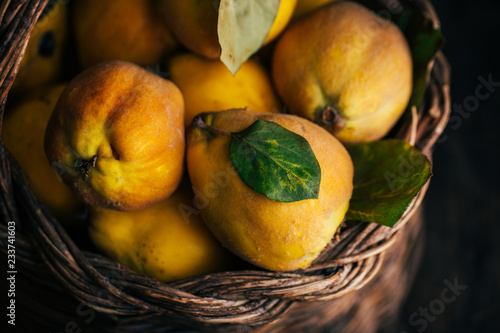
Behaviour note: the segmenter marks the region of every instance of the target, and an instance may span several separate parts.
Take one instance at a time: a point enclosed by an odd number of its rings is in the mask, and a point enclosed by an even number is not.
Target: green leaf
[[[406,142],[401,140],[392,139],[357,145],[348,149],[354,164],[354,189],[346,219],[377,223],[386,226],[392,227],[398,222],[413,199],[431,176],[431,165],[427,157]]]
[[[307,140],[301,136],[284,128],[276,123],[262,120],[258,120],[243,131],[231,134],[230,153],[231,160],[242,180],[255,191],[264,195],[273,200],[284,202],[292,202],[307,199],[318,199],[321,176],[321,170],[318,162]]]
[[[262,46],[272,25],[279,8],[280,0],[256,0],[248,1],[226,0],[220,0],[218,20],[218,37],[221,48],[221,60],[231,72],[234,75],[243,63]]]
[[[407,109],[405,113],[406,117],[411,116],[411,108],[414,106],[419,106],[423,98],[427,86],[429,71],[429,65],[444,42],[444,38],[440,31],[434,28],[431,21],[424,17],[422,13],[418,11],[407,9],[394,17],[394,22],[398,25],[405,35],[411,50],[413,65],[413,89]]]

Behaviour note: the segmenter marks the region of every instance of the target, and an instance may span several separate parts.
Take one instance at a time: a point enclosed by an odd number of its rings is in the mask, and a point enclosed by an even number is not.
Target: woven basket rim
[[[17,163],[0,142],[1,161],[0,172],[1,195],[0,206],[3,222],[0,226],[0,234],[5,240],[7,221],[21,221],[19,212],[24,209],[29,218],[22,220],[24,234],[19,234],[16,240],[18,249],[17,260],[27,267],[36,267],[39,255],[53,276],[33,277],[49,285],[59,283],[75,298],[95,310],[111,316],[139,316],[149,313],[167,313],[191,321],[214,324],[246,323],[255,326],[263,325],[282,317],[294,302],[325,301],[340,297],[364,286],[376,275],[382,263],[385,251],[394,244],[400,231],[422,203],[429,182],[413,201],[396,227],[392,229],[371,223],[347,223],[340,230],[328,248],[312,266],[303,270],[282,273],[262,270],[231,271],[203,275],[168,283],[161,283],[152,278],[140,275],[101,255],[81,251],[68,235],[65,230],[40,204],[29,188]],[[431,158],[433,147],[446,126],[450,112],[449,82],[450,69],[444,56],[440,51],[429,68],[429,82],[424,103],[413,110],[411,123],[404,124],[396,136],[407,141]],[[0,112],[3,116],[7,94],[16,74],[31,31],[48,0],[29,0],[24,2],[5,1],[0,7],[0,41],[9,41],[1,51],[0,72]],[[430,3],[426,0],[408,0],[416,8],[422,11],[435,28],[439,28],[439,21]],[[1,250],[5,252],[6,245],[3,241]],[[107,297],[99,297],[105,289]]]

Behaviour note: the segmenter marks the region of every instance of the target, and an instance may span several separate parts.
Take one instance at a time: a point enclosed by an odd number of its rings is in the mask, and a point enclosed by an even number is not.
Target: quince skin
[[[308,120],[292,115],[259,113],[246,108],[199,115],[194,121],[188,133],[188,144],[187,157],[188,169],[195,193],[198,208],[208,226],[223,245],[237,255],[253,264],[270,270],[287,271],[307,267],[320,253],[332,238],[347,211],[353,187],[353,166],[349,155],[341,143],[328,132]],[[321,170],[321,179],[318,198],[285,203],[273,200],[247,186],[239,176],[230,158],[229,151],[231,136],[227,132],[238,132],[248,127],[258,119],[274,122],[283,127],[304,137],[309,143],[319,163]]]
[[[361,5],[352,2],[340,1],[323,7],[289,27],[278,41],[273,58],[273,78],[278,91],[291,113],[299,115],[316,122],[326,128],[345,144],[349,145],[378,140],[388,133],[406,108],[412,91],[412,61],[409,47],[401,31],[392,23],[383,19]]]
[[[189,126],[196,115],[205,111],[220,111],[232,108],[247,107],[263,112],[275,113],[280,112],[282,107],[273,88],[271,80],[267,72],[260,64],[253,60],[249,60],[242,64],[240,68],[234,76],[220,60],[211,60],[190,53],[173,56],[169,61],[170,80],[176,84],[182,92],[185,103],[185,125]]]
[[[91,210],[89,234],[94,244],[111,258],[139,273],[155,278],[160,281],[166,282],[229,268],[234,262],[234,256],[222,247],[205,225],[203,221],[193,206],[193,195],[189,182],[182,182],[176,191],[169,197],[147,208],[131,212],[124,212],[93,207]]]
[[[179,89],[171,82],[153,74],[133,64],[120,61],[112,61],[91,67],[74,78],[63,92],[50,119],[46,130],[44,147],[48,160],[66,183],[70,185],[84,201],[92,205],[120,210],[137,210],[166,198],[176,189],[182,177],[185,143],[183,117],[184,103]]]

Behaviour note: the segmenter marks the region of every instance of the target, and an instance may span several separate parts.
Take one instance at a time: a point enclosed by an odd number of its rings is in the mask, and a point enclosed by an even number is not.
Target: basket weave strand
[[[411,243],[419,229],[416,223],[407,224],[418,209],[427,189],[427,184],[411,204],[395,228],[366,223],[350,222],[343,224],[326,249],[311,267],[296,272],[282,273],[259,270],[231,271],[194,277],[170,283],[162,283],[131,271],[117,263],[100,255],[80,250],[60,224],[48,212],[32,193],[19,166],[0,140],[0,211],[2,218],[0,230],[2,256],[7,254],[7,221],[16,221],[16,261],[20,282],[26,289],[23,300],[28,308],[35,308],[38,312],[34,322],[45,327],[58,327],[75,316],[75,309],[81,304],[94,310],[103,331],[163,331],[187,329],[230,331],[259,327],[265,331],[286,329],[286,321],[310,326],[315,313],[327,312],[326,307],[316,304],[336,304],[339,308],[349,309],[358,292],[384,280],[379,269],[392,260],[403,270],[402,258],[410,253]],[[443,55],[439,52],[429,69],[429,81],[424,101],[413,113],[412,121],[402,125],[396,137],[409,141],[418,149],[431,158],[433,148],[446,125],[450,112],[449,89],[449,67]],[[31,31],[48,0],[4,1],[0,4],[0,113],[0,132],[6,98],[16,74]],[[420,10],[435,28],[439,28],[439,22],[429,2],[424,0],[400,2]],[[40,309],[35,296],[41,299],[58,296],[59,301],[51,307]],[[392,2],[379,0],[382,5]],[[397,251],[402,254],[395,260]]]

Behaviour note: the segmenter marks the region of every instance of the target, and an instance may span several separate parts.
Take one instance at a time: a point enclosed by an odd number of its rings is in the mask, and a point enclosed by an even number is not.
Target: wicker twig
[[[80,302],[97,312],[103,323],[120,321],[120,328],[107,327],[106,331],[165,331],[189,327],[201,330],[231,330],[234,324],[241,328],[262,326],[287,317],[286,312],[300,313],[298,309],[317,311],[314,304],[318,302],[349,300],[354,302],[353,295],[377,277],[385,257],[393,257],[387,254],[402,239],[411,239],[406,225],[419,207],[427,189],[428,183],[419,194],[394,229],[372,224],[353,222],[346,223],[319,258],[309,268],[295,272],[281,273],[259,270],[231,271],[194,277],[171,283],[160,283],[154,279],[137,274],[115,262],[97,254],[81,251],[64,229],[46,210],[33,194],[16,162],[5,149],[0,139],[0,213],[4,223],[0,224],[0,252],[6,253],[6,221],[15,220],[19,225],[16,238],[16,261],[26,281],[32,281],[42,295],[45,290],[61,295],[61,302],[74,305],[57,307],[57,311],[51,313],[55,321],[61,322],[71,317],[71,308]],[[0,131],[6,97],[16,74],[31,31],[48,0],[27,0],[23,1],[4,1],[0,3],[0,113]],[[449,91],[449,67],[443,55],[439,52],[429,72],[429,83],[424,103],[413,111],[412,122],[403,126],[397,136],[410,142],[429,157],[436,142],[447,122],[450,110]],[[408,2],[422,11],[435,27],[439,27],[439,22],[430,4],[424,0]],[[50,321],[40,312],[39,324],[50,326]],[[291,319],[295,323],[300,316]],[[28,307],[31,301],[26,299]]]

